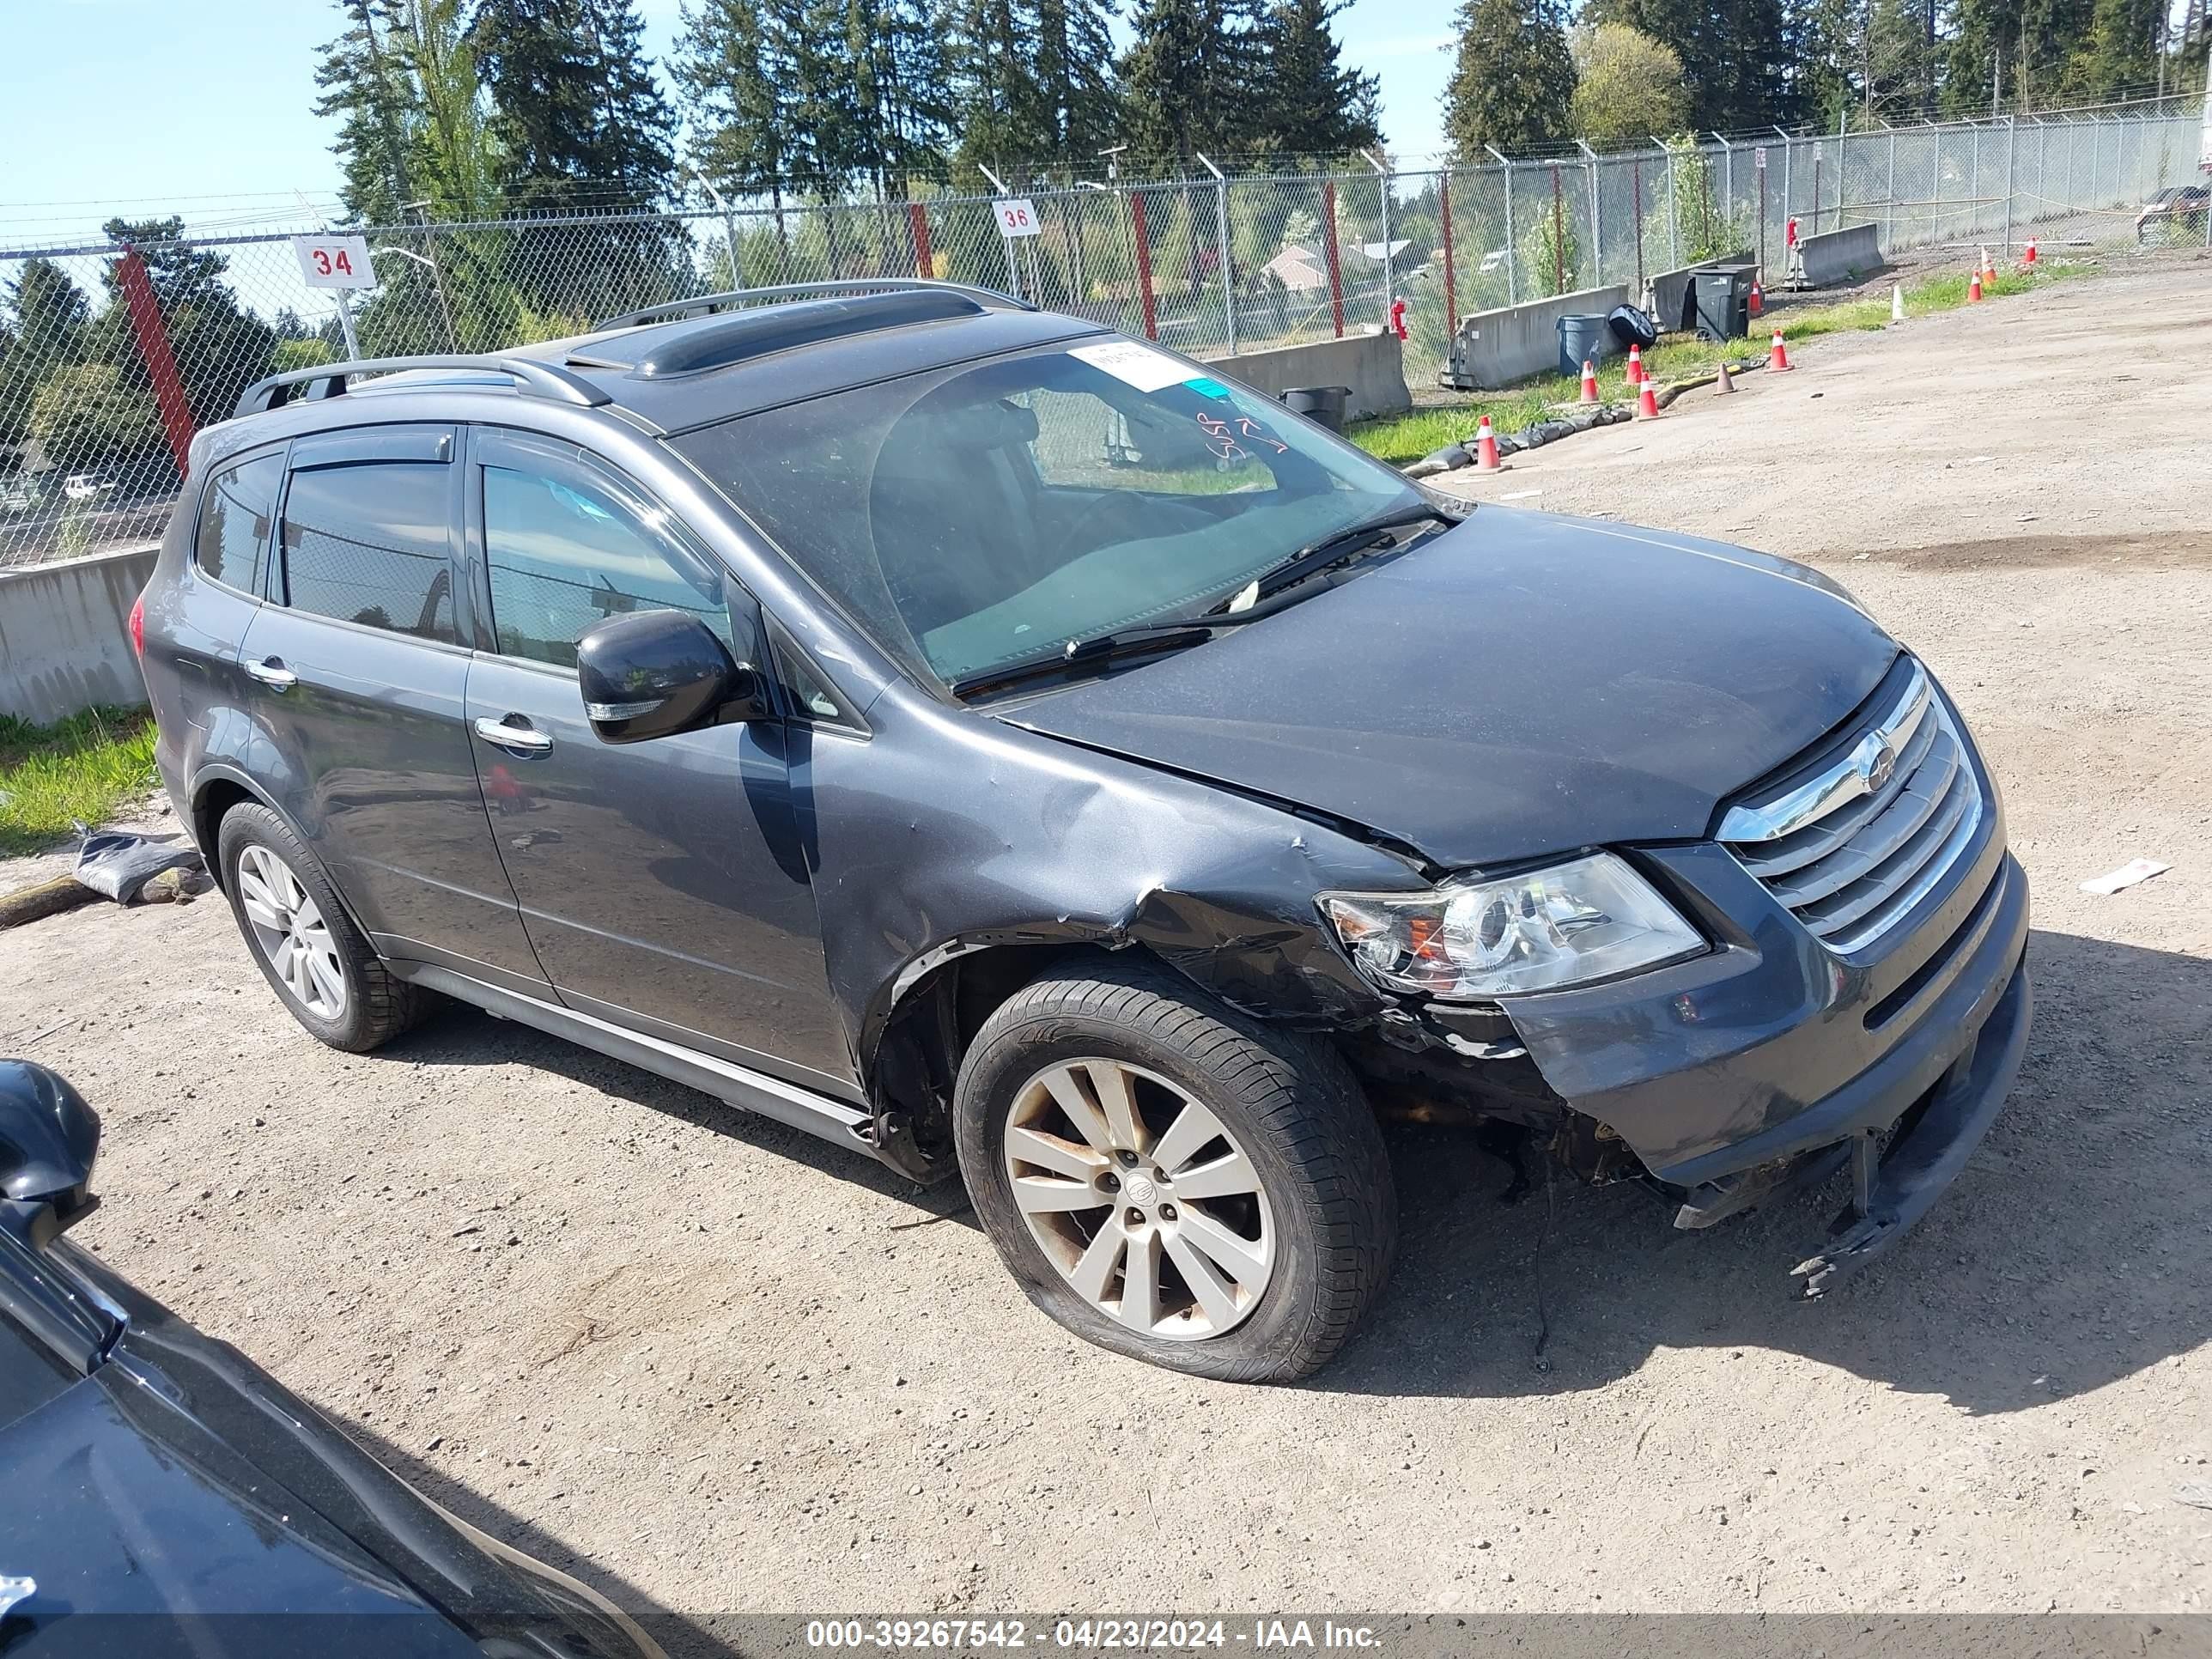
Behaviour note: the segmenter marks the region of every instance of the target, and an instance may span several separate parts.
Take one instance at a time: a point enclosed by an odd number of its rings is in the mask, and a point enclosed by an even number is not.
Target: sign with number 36
[[[1009,237],[1026,237],[1038,235],[1041,228],[1033,204],[1027,198],[999,198],[994,204],[997,219],[1003,234]]]
[[[372,265],[368,245],[363,236],[305,235],[292,239],[306,285],[319,289],[365,289],[379,285]]]

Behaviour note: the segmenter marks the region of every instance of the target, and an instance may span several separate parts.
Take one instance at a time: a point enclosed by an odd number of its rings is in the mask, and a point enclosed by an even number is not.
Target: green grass
[[[98,708],[50,726],[34,726],[9,716],[0,716],[0,854],[37,852],[70,835],[73,819],[97,827],[125,803],[147,792],[155,783],[153,720],[143,708]]]
[[[1577,401],[1580,379],[1551,374],[1447,406],[1417,410],[1405,416],[1351,425],[1346,435],[1377,458],[1404,465],[1449,444],[1471,441],[1480,416],[1486,413],[1501,437],[1547,418],[1550,405]],[[1880,330],[1890,322],[1890,300],[1886,295],[1810,308],[1788,307],[1753,320],[1753,338],[1726,343],[1665,338],[1644,360],[1660,384],[1710,375],[1722,361],[1736,363],[1765,356],[1766,337],[1778,325],[1790,343],[1839,332]],[[1948,275],[1921,280],[1905,289],[1907,317],[1925,316],[1966,304],[1968,278]],[[2002,270],[1984,289],[1985,296],[2003,298],[2074,274],[2082,268],[2049,261],[2033,271]],[[1629,402],[1625,357],[1612,360],[1599,368],[1600,396],[1608,402]]]

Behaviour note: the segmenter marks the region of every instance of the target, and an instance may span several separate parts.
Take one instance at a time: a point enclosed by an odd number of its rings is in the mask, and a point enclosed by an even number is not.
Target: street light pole
[[[434,252],[430,258],[418,262],[428,264],[433,274],[433,283],[446,325],[450,348],[457,352],[460,349],[453,315],[442,280],[442,274],[436,262]],[[427,198],[402,204],[402,210],[419,210],[421,222],[426,231],[426,240],[434,251],[437,240],[431,230],[428,210],[431,203]]]
[[[694,163],[685,161],[684,167],[701,185],[723,219],[726,234],[726,243],[730,270],[730,285],[732,291],[741,291],[744,289],[738,261],[738,239],[733,214],[723,197],[710,179]]]
[[[438,287],[443,308],[441,274],[434,259],[393,245],[381,244],[371,247],[372,256],[380,253],[392,253],[428,269],[433,273],[434,284]],[[458,340],[453,331],[450,310],[445,312],[450,350],[459,351]],[[342,312],[343,324],[351,339],[350,319]]]
[[[1226,177],[1205,154],[1194,152],[1212,175],[1216,182],[1217,239],[1224,296],[1225,325],[1229,352],[1233,356],[1237,350],[1237,334],[1231,266],[1232,257],[1226,197]]]

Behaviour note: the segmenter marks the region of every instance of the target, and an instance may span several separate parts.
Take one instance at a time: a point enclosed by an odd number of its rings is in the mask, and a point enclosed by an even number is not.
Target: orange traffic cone
[[[1585,359],[1583,365],[1579,402],[1587,404],[1595,404],[1601,401],[1596,374],[1592,360]]]
[[[1980,302],[1984,297],[1982,273],[1978,269],[1971,275],[1967,297],[1970,302]]]
[[[1768,367],[1773,371],[1784,372],[1790,370],[1793,367],[1789,361],[1784,337],[1782,331],[1778,328],[1773,331]]]
[[[1488,415],[1480,416],[1475,444],[1477,471],[1492,472],[1504,469]]]
[[[1747,313],[1753,318],[1759,316],[1763,313],[1764,306],[1762,288],[1755,279],[1750,289],[1747,304]]]
[[[1645,377],[1638,344],[1632,343],[1629,354],[1626,376],[1626,383],[1632,386],[1640,384]]]
[[[1656,418],[1661,414],[1656,398],[1656,383],[1652,379],[1647,378],[1639,383],[1636,418],[1639,420]]]
[[[2033,267],[2038,263],[2038,250],[2035,240],[2030,236],[2026,245],[2022,262],[2025,266]]]

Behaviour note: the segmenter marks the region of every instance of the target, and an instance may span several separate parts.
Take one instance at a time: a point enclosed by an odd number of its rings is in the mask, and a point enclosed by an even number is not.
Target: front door
[[[586,718],[574,673],[577,636],[606,616],[670,607],[698,615],[742,660],[763,661],[758,607],[720,564],[632,483],[563,442],[481,428],[471,438],[469,518],[471,579],[489,619],[468,674],[466,710],[495,838],[538,958],[564,1003],[584,1012],[821,1089],[854,1096],[854,1066],[828,987],[810,878],[797,830],[781,725],[728,725],[630,745],[602,743]]]
[[[301,439],[293,444],[266,595],[240,647],[259,734],[269,746],[255,769],[308,840],[378,950],[388,957],[434,962],[520,988],[544,985],[502,866],[484,830],[483,805],[463,714],[470,654],[459,633],[457,536],[463,489],[453,428],[380,427]]]

